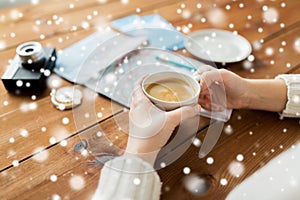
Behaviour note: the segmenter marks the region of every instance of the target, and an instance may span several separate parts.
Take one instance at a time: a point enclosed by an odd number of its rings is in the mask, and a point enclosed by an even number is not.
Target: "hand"
[[[145,96],[141,88],[142,79],[135,87],[133,91],[133,95],[130,112],[129,113],[129,134],[127,146],[126,151],[128,153],[135,154],[139,156],[143,159],[153,164],[155,160],[157,154],[162,147],[166,144],[174,130],[180,123],[182,121],[188,119],[197,115],[200,111],[200,105],[190,106],[185,106],[168,112],[161,110],[152,104],[150,100]]]
[[[201,76],[201,82],[200,80],[201,88],[201,92],[199,98],[199,104],[204,108],[208,110],[220,111],[226,108],[240,108],[244,107],[247,103],[246,92],[247,94],[247,85],[246,87],[247,82],[241,77],[227,70],[223,69],[216,69],[211,67],[202,72],[201,71],[195,72]]]
[[[249,109],[254,109],[278,112],[282,111],[284,109],[287,99],[287,89],[284,80],[278,79],[249,79],[243,78],[232,72],[224,69],[217,69],[205,66],[205,71],[198,71],[197,74],[201,76],[201,91],[198,102],[204,109],[219,111],[225,108],[238,109],[244,108]]]

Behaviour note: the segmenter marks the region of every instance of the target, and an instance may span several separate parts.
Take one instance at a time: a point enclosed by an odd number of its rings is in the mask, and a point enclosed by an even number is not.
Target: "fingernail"
[[[194,74],[193,77],[196,81],[200,82],[201,78],[201,75],[199,74]]]

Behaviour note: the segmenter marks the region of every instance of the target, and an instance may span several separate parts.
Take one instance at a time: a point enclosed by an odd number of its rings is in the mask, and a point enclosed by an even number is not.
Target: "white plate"
[[[248,57],[252,51],[251,44],[243,37],[232,32],[224,30],[214,29],[204,29],[206,30],[201,30],[193,32],[189,36],[185,41],[185,46],[187,50],[193,55],[201,59],[216,62],[223,63],[227,63],[238,62]]]

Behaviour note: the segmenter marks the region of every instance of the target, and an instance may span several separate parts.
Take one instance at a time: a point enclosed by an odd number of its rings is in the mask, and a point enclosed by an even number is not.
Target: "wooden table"
[[[255,59],[248,68],[244,61],[224,66],[244,77],[255,78],[272,78],[281,73],[300,73],[299,46],[300,16],[299,12],[300,4],[299,0],[269,1],[189,0],[130,0],[126,1],[112,0],[105,1],[87,0],[50,0],[39,4],[27,5],[0,10],[0,74],[2,74],[15,54],[16,47],[21,43],[32,40],[38,41],[45,45],[55,46],[57,50],[63,49],[96,31],[100,27],[105,28],[113,20],[132,14],[144,15],[157,13],[173,24],[173,26],[187,34],[198,29],[215,28],[237,31],[251,42]],[[93,155],[104,153],[120,154],[121,150],[112,146],[125,147],[127,138],[124,132],[128,125],[128,110],[113,102],[82,87],[85,95],[82,107],[94,104],[94,113],[79,113],[86,118],[78,126],[74,117],[74,110],[60,111],[51,106],[50,89],[73,85],[53,73],[50,78],[52,84],[41,94],[34,94],[27,96],[18,96],[7,92],[0,82],[0,120],[1,124],[0,141],[0,199],[90,199],[97,186],[101,168]],[[193,145],[174,163],[158,171],[162,181],[162,199],[224,199],[235,186],[299,140],[299,119],[280,119],[277,113],[249,110],[234,110],[230,120],[225,124],[224,130],[231,128],[233,133],[229,134],[224,131],[216,145],[206,158],[199,159],[198,154],[199,148]],[[187,175],[182,172],[188,166],[192,173],[205,177],[210,184],[208,191],[201,196],[194,196],[185,189],[182,179]],[[229,172],[228,167],[234,160],[244,166],[244,173],[237,177]],[[210,119],[201,119],[197,137],[202,141],[210,125]],[[76,146],[85,140],[93,154],[74,151]],[[267,17],[264,21],[263,14],[271,14],[275,12],[275,21]],[[207,157],[212,157],[214,161],[211,165],[207,161]],[[237,161],[238,154],[243,155],[243,161]],[[105,132],[106,137],[99,137],[99,131]],[[297,46],[296,39],[298,39],[298,52],[293,46]],[[219,182],[226,179],[228,184]],[[82,27],[82,22],[90,24]],[[219,20],[215,20],[216,16],[220,16]]]

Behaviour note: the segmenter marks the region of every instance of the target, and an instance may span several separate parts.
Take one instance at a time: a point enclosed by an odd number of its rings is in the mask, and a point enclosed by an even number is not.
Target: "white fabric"
[[[107,162],[103,168],[101,174],[98,186],[96,192],[93,197],[93,200],[110,200],[114,199],[131,200],[159,200],[160,197],[161,185],[160,179],[157,173],[152,166],[148,163],[137,157],[121,156]]]
[[[283,74],[276,76],[275,79],[279,79],[280,78],[284,80],[286,84],[287,88],[287,96],[288,100],[285,108],[282,112],[282,116],[285,117],[300,117],[300,74]]]

